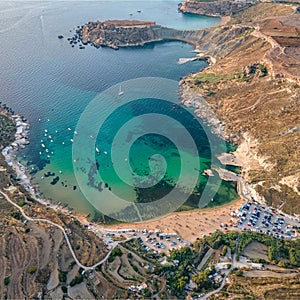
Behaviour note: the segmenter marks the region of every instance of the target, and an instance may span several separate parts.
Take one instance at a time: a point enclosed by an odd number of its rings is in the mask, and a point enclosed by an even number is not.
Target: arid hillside
[[[289,5],[265,3],[250,8],[233,16],[229,24],[208,30],[204,37],[199,41],[197,49],[204,55],[208,56],[213,64],[200,73],[190,76],[182,81],[182,85],[187,85],[201,93],[216,113],[219,119],[224,125],[223,129],[227,139],[245,147],[241,161],[244,179],[253,184],[256,190],[264,197],[267,204],[277,207],[288,213],[300,213],[299,197],[300,193],[300,166],[299,162],[300,142],[300,14],[295,13],[295,7]]]

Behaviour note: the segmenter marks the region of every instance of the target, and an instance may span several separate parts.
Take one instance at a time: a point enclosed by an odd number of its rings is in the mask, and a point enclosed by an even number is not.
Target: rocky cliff
[[[90,22],[87,24],[80,27],[73,38],[69,38],[70,44],[78,43],[82,42],[83,45],[90,44],[96,47],[105,46],[115,49],[120,47],[141,46],[145,45],[146,43],[157,42],[165,40],[178,40],[187,42],[196,45],[201,38],[206,34],[206,30],[178,30],[160,26],[153,22],[118,20],[112,21],[98,22]]]
[[[247,1],[249,0],[243,1],[222,0],[216,1],[205,1],[185,0],[179,7],[179,11],[186,13],[198,14],[202,15],[213,16],[229,16],[234,13],[241,11],[253,5],[255,1]]]

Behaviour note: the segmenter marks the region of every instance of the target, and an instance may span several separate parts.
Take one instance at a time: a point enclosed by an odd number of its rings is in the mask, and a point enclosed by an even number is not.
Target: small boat
[[[73,143],[75,141],[72,139],[69,140]]]
[[[107,155],[109,153],[106,151],[104,151],[104,154]]]
[[[44,148],[45,148],[45,145],[43,144],[40,145]]]
[[[71,128],[69,126],[68,130],[71,131]]]
[[[100,153],[100,149],[99,151],[98,147],[96,147],[96,152],[99,153]]]
[[[43,131],[46,133],[49,131],[46,129]]]
[[[123,92],[122,88],[120,84],[119,89],[118,95],[120,96],[124,94],[124,90]]]
[[[48,149],[45,150],[48,154],[49,150]]]
[[[62,145],[66,144],[64,143],[66,142],[62,142]]]
[[[75,135],[79,134],[78,133],[75,129],[74,134]]]

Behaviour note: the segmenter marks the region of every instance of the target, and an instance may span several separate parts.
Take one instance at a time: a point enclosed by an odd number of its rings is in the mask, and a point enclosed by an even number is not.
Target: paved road
[[[88,270],[92,270],[103,263],[107,260],[112,250],[116,247],[118,243],[116,242],[106,256],[100,261],[92,266],[83,266],[77,258],[76,255],[73,250],[70,241],[64,228],[58,224],[52,221],[47,219],[33,218],[30,217],[26,215],[22,207],[21,207],[11,200],[8,195],[1,191],[0,192],[3,196],[4,196],[7,201],[18,209],[21,213],[23,217],[30,221],[37,222],[44,222],[54,226],[60,229],[63,233],[71,253],[77,265],[86,271]]]

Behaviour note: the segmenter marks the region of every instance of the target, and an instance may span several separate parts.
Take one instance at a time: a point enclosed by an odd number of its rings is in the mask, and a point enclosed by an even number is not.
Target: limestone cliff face
[[[83,44],[90,43],[97,47],[102,46],[107,46],[116,49],[120,47],[129,46],[141,46],[150,41],[157,41],[162,40],[157,30],[161,27],[156,25],[154,22],[132,21],[123,20],[123,21],[113,20],[115,21],[95,22],[90,22],[84,26],[81,30],[80,34]]]
[[[186,13],[198,14],[202,15],[213,16],[227,16],[245,9],[253,5],[255,3],[252,1],[238,1],[224,0],[208,2],[204,2],[191,0],[185,0],[179,7],[179,11]]]
[[[80,27],[79,28],[76,33],[76,38],[79,38],[84,45],[89,43],[96,47],[105,46],[115,49],[120,47],[141,46],[145,45],[147,43],[156,42],[166,40],[178,40],[190,43],[196,46],[207,33],[207,30],[203,29],[199,30],[178,30],[157,25],[153,22],[119,20],[98,22],[90,22],[87,24]]]

